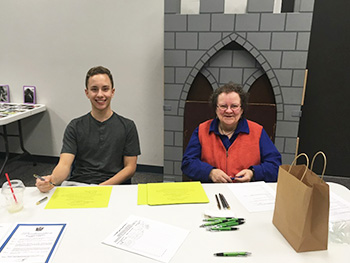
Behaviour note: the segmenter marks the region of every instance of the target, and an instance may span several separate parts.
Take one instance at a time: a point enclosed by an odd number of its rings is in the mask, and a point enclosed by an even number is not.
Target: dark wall
[[[282,5],[281,12],[294,12],[294,8],[295,2],[294,0],[282,0]]]
[[[350,177],[350,88],[350,21],[349,17],[350,1],[338,0],[329,1],[315,0],[313,20],[310,41],[309,54],[307,67],[309,71],[304,104],[300,123],[299,132],[300,141],[299,146],[299,152],[306,152],[312,158],[313,154],[320,150],[324,151],[327,156],[327,164],[326,175],[333,175]],[[321,171],[321,162],[317,161],[316,165],[317,171]]]

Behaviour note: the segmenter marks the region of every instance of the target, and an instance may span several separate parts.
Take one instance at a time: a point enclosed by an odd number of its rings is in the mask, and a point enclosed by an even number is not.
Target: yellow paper
[[[148,200],[148,205],[158,205],[175,204],[198,203],[208,203],[209,200],[200,182],[177,182],[175,183],[151,183],[147,184]]]
[[[58,187],[53,194],[45,208],[46,209],[59,209],[82,208],[101,208],[108,207],[108,205],[112,189],[112,186],[93,186],[89,187]]]
[[[138,195],[137,204],[140,205],[147,205],[148,203],[148,197],[147,199],[148,194],[147,187],[148,189],[147,184],[138,184]]]

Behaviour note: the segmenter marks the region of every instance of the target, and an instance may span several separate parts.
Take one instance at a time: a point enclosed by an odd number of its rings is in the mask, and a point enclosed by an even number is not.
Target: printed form
[[[0,247],[0,262],[13,263],[17,262],[36,263],[47,263],[51,260],[65,229],[66,224],[18,224]]]
[[[163,262],[169,262],[186,238],[190,231],[184,229],[144,218],[133,216],[129,216],[126,221],[117,228],[110,236],[105,239],[102,243],[131,252],[147,257]]]
[[[264,182],[252,182],[250,183],[239,183],[229,184],[228,187],[245,208],[250,212],[254,212],[269,211],[274,210],[276,192]]]

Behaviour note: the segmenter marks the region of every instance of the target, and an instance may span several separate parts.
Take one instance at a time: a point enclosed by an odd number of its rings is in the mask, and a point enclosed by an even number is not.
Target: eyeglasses
[[[241,105],[237,105],[233,104],[231,106],[225,105],[217,105],[218,108],[222,111],[227,111],[229,108],[233,111],[235,111],[241,107]]]

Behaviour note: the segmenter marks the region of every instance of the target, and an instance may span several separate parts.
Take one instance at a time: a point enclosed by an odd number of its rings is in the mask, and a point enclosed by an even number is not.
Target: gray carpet
[[[51,173],[56,164],[50,163],[39,162],[34,166],[32,162],[19,160],[20,161],[14,161],[7,165],[5,169],[11,179],[19,179],[23,181],[26,186],[34,186],[36,180],[33,176],[34,173],[41,175],[47,175]],[[132,179],[132,184],[144,183],[163,182],[163,175],[159,173],[141,172],[137,171]],[[350,190],[350,177],[323,176],[326,182],[333,182],[338,183],[345,186]],[[6,180],[5,175],[0,178],[0,187]],[[4,161],[0,159],[0,165]]]

